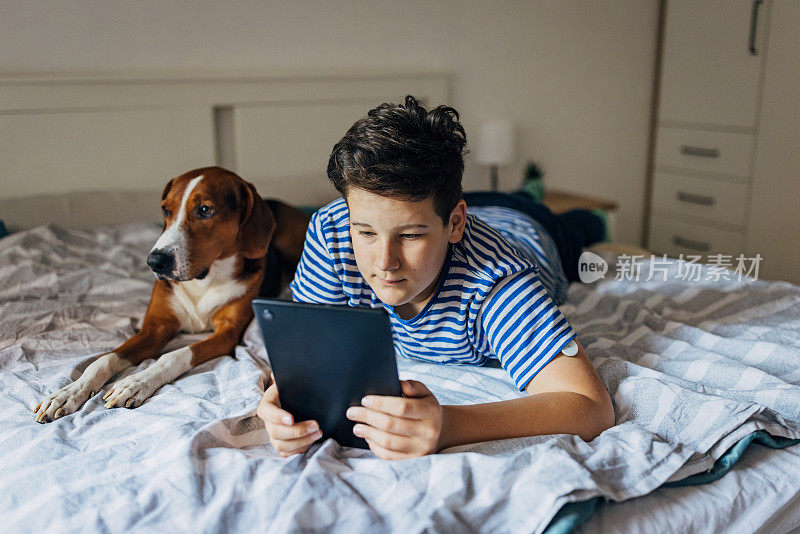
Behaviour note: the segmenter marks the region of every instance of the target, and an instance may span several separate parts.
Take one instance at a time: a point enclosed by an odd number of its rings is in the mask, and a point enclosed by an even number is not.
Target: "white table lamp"
[[[498,167],[511,164],[514,156],[514,133],[512,120],[493,120],[483,124],[479,129],[475,145],[476,163],[489,166],[490,170],[490,183],[492,192],[498,190]]]

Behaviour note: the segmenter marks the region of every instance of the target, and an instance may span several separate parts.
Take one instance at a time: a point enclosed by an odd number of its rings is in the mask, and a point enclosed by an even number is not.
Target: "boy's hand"
[[[322,434],[317,421],[305,421],[295,424],[292,414],[280,408],[280,403],[278,397],[278,392],[273,375],[272,383],[265,392],[257,409],[257,416],[263,420],[273,448],[284,458],[296,454],[300,454],[306,451]]]
[[[416,457],[437,452],[443,421],[442,409],[438,401],[425,385],[417,381],[410,380],[401,382],[403,397],[369,395],[362,399],[362,406],[349,407],[346,414],[348,418],[359,423],[354,428],[354,434],[365,439],[374,453],[382,459],[400,459]]]

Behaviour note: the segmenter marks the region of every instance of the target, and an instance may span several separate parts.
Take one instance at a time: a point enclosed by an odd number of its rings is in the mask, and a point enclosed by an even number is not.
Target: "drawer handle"
[[[682,236],[673,236],[673,244],[684,247],[700,251],[705,252],[709,251],[711,247],[710,243],[697,241],[681,237]]]
[[[764,0],[754,0],[752,5],[751,16],[751,21],[749,39],[749,50],[752,56],[756,56],[760,54],[756,46],[756,33],[758,25],[759,12],[759,8],[763,1]]]
[[[710,196],[700,195],[688,193],[681,191],[677,191],[676,196],[677,200],[690,203],[709,206],[715,204],[714,197]]]
[[[718,158],[720,154],[719,150],[715,148],[711,149],[686,145],[681,145],[681,153],[686,155],[702,157],[713,158]]]

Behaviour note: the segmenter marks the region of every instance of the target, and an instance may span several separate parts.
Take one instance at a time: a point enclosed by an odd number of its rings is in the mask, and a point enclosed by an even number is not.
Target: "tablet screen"
[[[253,307],[277,385],[281,407],[292,414],[296,422],[312,419],[318,422],[325,438],[330,437],[345,446],[368,448],[366,441],[351,432],[355,423],[346,418],[345,413],[350,406],[360,405],[362,397],[368,394],[401,396],[389,317],[383,309],[358,308],[343,306],[299,303],[255,298]]]

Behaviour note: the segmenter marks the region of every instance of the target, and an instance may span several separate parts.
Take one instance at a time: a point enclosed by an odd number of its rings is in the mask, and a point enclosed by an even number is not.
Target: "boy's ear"
[[[466,203],[462,198],[458,203],[451,213],[450,218],[450,233],[449,242],[456,243],[460,241],[463,236],[466,222]]]

